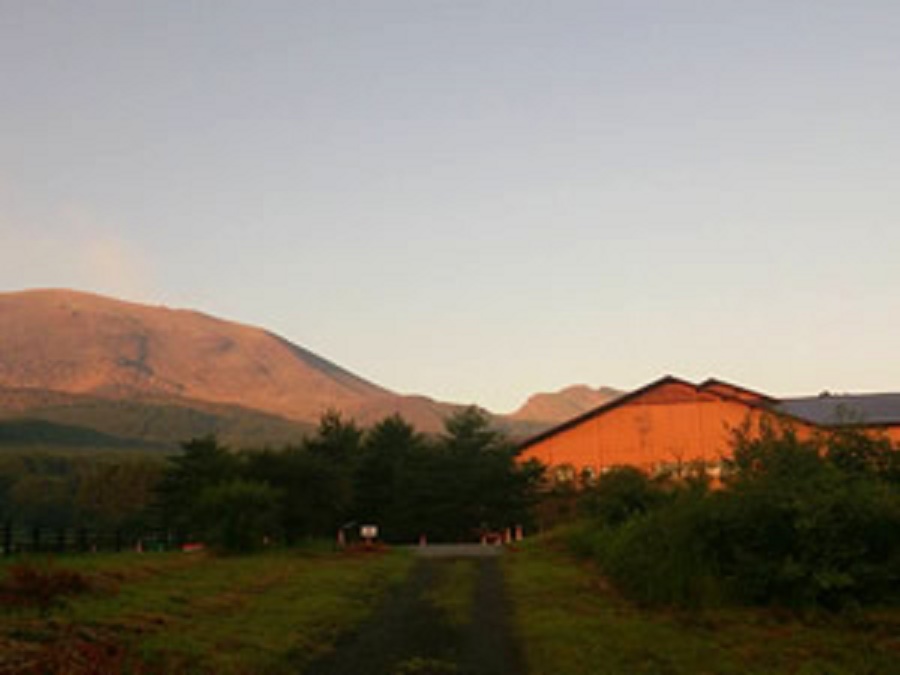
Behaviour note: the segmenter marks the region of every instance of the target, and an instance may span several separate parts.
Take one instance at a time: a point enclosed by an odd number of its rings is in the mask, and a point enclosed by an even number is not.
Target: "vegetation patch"
[[[58,567],[49,560],[40,561],[30,560],[11,565],[7,568],[0,584],[0,604],[8,607],[27,608],[34,607],[46,614],[52,607],[62,605],[68,598],[89,592],[94,587],[86,576],[76,571]]]
[[[828,673],[854,675],[895,673],[900,651],[896,638],[900,627],[900,610],[860,611],[850,616],[816,613],[802,615],[769,609],[727,607],[701,610],[679,610],[643,607],[621,597],[605,582],[596,566],[569,554],[564,537],[534,540],[504,560],[508,589],[513,600],[516,626],[531,675],[593,675],[629,673],[716,674]]]
[[[736,433],[724,483],[713,490],[702,471],[681,480],[652,479],[631,468],[615,469],[580,495],[586,522],[570,539],[574,550],[598,562],[606,574],[627,596],[642,603],[691,607],[736,604],[841,610],[899,600],[900,558],[900,451],[885,440],[848,427],[801,440],[790,427],[762,421],[757,429],[744,428]]]
[[[339,636],[349,632],[369,614],[388,588],[404,579],[411,560],[400,552],[351,557],[312,551],[277,551],[246,557],[220,557],[208,555],[146,554],[143,566],[132,556],[97,556],[89,565],[84,558],[62,559],[57,565],[99,585],[116,578],[118,593],[69,595],[67,605],[52,605],[46,612],[34,607],[0,609],[0,672],[87,672],[300,673],[307,664],[331,650]],[[54,670],[54,664],[67,660],[73,664],[69,670]]]

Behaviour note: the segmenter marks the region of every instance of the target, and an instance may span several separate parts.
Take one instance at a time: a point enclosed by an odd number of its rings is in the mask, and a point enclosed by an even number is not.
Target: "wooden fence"
[[[49,528],[37,526],[26,526],[8,522],[0,526],[0,555],[7,556],[42,553],[64,554],[71,553],[142,551],[160,551],[180,549],[184,543],[184,538],[170,532],[130,532],[122,530],[106,531],[87,528]]]

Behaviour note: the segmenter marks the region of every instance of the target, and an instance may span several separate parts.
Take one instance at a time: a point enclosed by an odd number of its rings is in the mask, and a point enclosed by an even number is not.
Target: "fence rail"
[[[51,553],[60,554],[75,553],[176,550],[183,546],[185,538],[171,532],[143,532],[139,533],[120,530],[107,531],[81,527],[75,528],[50,528],[6,523],[0,526],[0,556],[7,556],[41,553]]]

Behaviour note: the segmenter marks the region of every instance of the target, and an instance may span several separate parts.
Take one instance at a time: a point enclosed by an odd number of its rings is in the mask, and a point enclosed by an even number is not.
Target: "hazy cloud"
[[[82,207],[67,207],[51,223],[31,222],[0,212],[0,286],[7,290],[42,287],[62,287],[93,291],[132,300],[152,300],[156,291],[151,263],[138,247],[121,234],[126,228],[106,223]]]

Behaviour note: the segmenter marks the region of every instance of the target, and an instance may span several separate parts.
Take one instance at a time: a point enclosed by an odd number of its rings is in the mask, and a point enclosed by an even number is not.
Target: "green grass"
[[[449,624],[457,628],[466,625],[470,620],[472,614],[477,572],[475,560],[455,559],[440,563],[437,568],[440,573],[433,586],[425,595],[425,599],[442,612]]]
[[[900,673],[900,611],[895,609],[844,616],[815,615],[804,617],[773,611],[742,608],[697,612],[640,609],[619,598],[592,566],[573,559],[546,541],[536,540],[504,561],[509,593],[515,608],[515,621],[531,675],[658,674],[682,674],[771,673],[851,675]]]
[[[62,655],[71,662],[72,654],[86,645],[105,645],[133,670],[148,666],[152,672],[205,673],[300,673],[305,665],[332,648],[337,638],[369,615],[387,588],[403,579],[411,562],[404,554],[346,556],[306,552],[278,552],[249,557],[213,557],[205,555],[166,554],[85,556],[63,559],[57,565],[82,572],[92,581],[96,592],[70,599],[67,606],[53,609],[48,617],[35,610],[20,611],[0,610],[0,672],[28,661],[47,663]]]

